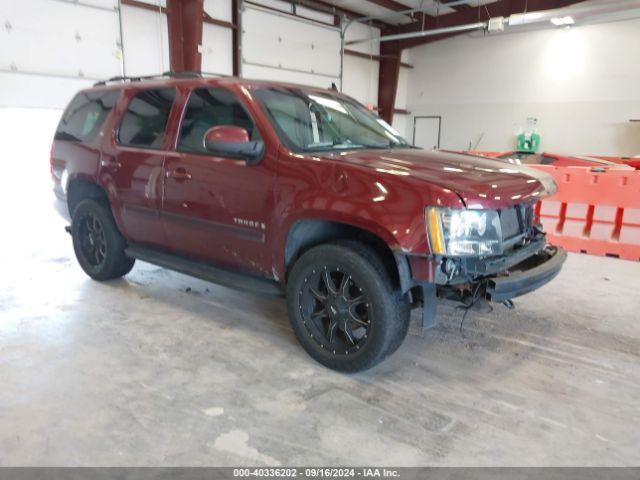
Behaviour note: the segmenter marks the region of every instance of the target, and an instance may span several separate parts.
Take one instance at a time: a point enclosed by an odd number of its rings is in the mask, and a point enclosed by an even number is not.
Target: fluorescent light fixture
[[[573,25],[575,22],[572,16],[566,16],[564,17],[554,17],[550,19],[551,23],[556,26],[566,26]]]
[[[539,20],[545,16],[544,13],[540,12],[528,12],[523,14],[525,21],[526,22],[530,22]]]

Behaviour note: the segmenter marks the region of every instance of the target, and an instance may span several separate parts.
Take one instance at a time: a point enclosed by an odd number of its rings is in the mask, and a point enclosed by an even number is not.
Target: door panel
[[[120,217],[125,234],[129,240],[135,242],[162,245],[164,236],[159,214],[162,192],[162,164],[164,158],[162,152],[150,152],[130,150],[121,151],[114,157],[103,156],[102,169],[112,171],[112,184],[117,191],[120,204]]]
[[[272,191],[274,175],[264,163],[250,167],[243,161],[205,155],[174,153],[166,157],[164,169],[164,198],[162,208],[162,216],[168,245],[175,251],[207,260],[218,265],[270,277],[270,259],[266,253],[266,235],[273,203]]]
[[[275,175],[270,166],[275,164],[266,152],[260,164],[249,166],[245,161],[211,154],[204,146],[204,135],[211,127],[229,125],[244,128],[252,140],[261,140],[261,134],[242,103],[231,90],[219,87],[193,89],[186,102],[180,128],[176,140],[176,152],[167,155],[163,167],[164,190],[161,214],[168,244],[175,251],[209,261],[221,266],[264,276],[272,276],[271,259],[267,252],[267,232],[273,204],[272,194]]]
[[[176,92],[174,88],[140,90],[128,93],[126,100],[127,106],[117,131],[113,155],[103,154],[101,161],[101,171],[111,176],[111,183],[116,192],[120,203],[119,208],[120,220],[126,237],[133,242],[152,244],[165,247],[166,241],[160,217],[162,194],[162,169],[168,136],[166,132],[169,117],[175,100]]]

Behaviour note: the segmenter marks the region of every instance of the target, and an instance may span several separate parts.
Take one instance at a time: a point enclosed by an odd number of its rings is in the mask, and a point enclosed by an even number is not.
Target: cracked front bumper
[[[548,247],[543,250],[512,267],[499,276],[489,278],[486,292],[488,299],[494,302],[502,302],[523,295],[539,288],[549,282],[558,275],[567,257],[566,251],[558,247]]]

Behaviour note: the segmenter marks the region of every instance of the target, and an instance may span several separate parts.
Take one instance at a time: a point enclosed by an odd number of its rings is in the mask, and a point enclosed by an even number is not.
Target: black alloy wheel
[[[334,265],[325,265],[318,269],[312,270],[304,280],[304,284],[299,292],[299,306],[303,322],[310,336],[322,348],[334,354],[352,354],[363,346],[366,342],[372,325],[371,320],[372,312],[369,307],[369,297],[353,279],[351,274]]]
[[[310,356],[328,368],[345,372],[356,372],[371,368],[396,350],[404,339],[408,331],[410,308],[408,296],[401,292],[390,271],[378,252],[368,245],[356,241],[345,240],[314,247],[305,252],[294,264],[287,278],[287,304],[291,326],[301,344]]]
[[[71,233],[76,257],[83,270],[92,278],[98,280],[108,280],[121,277],[130,271],[133,267],[135,260],[127,257],[124,251],[126,247],[126,242],[120,233],[111,212],[109,204],[106,200],[86,199],[79,202],[72,215]]]
[[[89,265],[93,267],[100,267],[105,261],[107,253],[107,244],[103,225],[100,221],[94,214],[88,213],[79,219],[79,234],[80,248],[83,255]]]

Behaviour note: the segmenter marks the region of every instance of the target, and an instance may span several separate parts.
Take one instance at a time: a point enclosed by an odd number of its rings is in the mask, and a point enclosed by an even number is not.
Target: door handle
[[[104,158],[100,161],[100,165],[104,168],[109,168],[114,170],[119,169],[122,165],[121,163],[113,158]]]
[[[184,181],[189,180],[192,178],[191,174],[181,167],[180,167],[171,171],[167,171],[166,176],[168,178],[172,178],[177,181]]]

